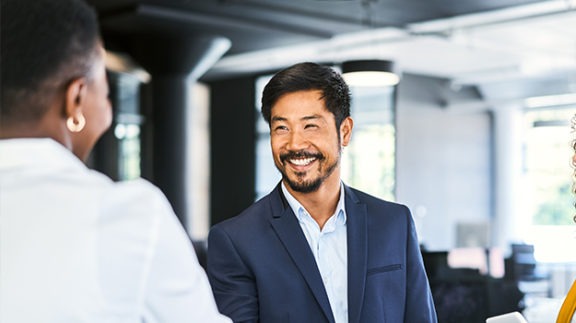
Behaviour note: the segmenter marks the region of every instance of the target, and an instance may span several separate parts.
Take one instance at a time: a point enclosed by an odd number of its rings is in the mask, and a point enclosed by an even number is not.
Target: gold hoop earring
[[[73,116],[70,116],[67,120],[66,124],[69,131],[74,132],[78,132],[82,131],[86,123],[86,119],[85,118],[82,114],[79,114],[76,120]]]

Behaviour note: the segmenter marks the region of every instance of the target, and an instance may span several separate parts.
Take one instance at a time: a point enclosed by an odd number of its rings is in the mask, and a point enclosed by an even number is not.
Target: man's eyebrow
[[[310,116],[306,116],[302,118],[300,119],[302,120],[310,120],[319,119],[323,118],[319,115],[315,114]]]
[[[271,119],[271,122],[280,121],[285,121],[288,120],[284,117],[277,116],[273,116]]]

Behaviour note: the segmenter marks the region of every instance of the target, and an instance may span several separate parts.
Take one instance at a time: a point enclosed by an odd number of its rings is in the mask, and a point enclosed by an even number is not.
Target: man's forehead
[[[323,94],[320,90],[302,90],[300,91],[296,91],[285,93],[278,97],[272,106],[272,109],[280,105],[285,105],[287,101],[291,100],[292,101],[297,101],[306,102],[315,107],[320,106],[325,107],[325,100]],[[308,104],[305,105],[308,106]]]

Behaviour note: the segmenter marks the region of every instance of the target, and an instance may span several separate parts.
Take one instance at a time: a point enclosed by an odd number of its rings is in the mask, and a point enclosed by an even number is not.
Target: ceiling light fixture
[[[365,87],[393,86],[399,83],[400,77],[394,71],[394,62],[387,60],[355,60],[351,61],[346,61],[342,63],[342,75],[347,84],[352,87],[360,86]]]
[[[568,105],[572,105],[576,104],[576,93],[568,93],[566,94],[550,95],[526,98],[524,101],[525,108],[538,108],[556,106]]]

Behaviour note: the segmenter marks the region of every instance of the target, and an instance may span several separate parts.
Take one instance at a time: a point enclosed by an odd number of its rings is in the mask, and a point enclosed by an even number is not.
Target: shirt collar
[[[40,168],[44,169],[49,168],[66,168],[73,167],[80,170],[86,169],[85,164],[75,156],[67,149],[59,143],[49,138],[16,138],[12,139],[0,139],[0,169],[10,169],[28,166]]]
[[[308,213],[305,209],[301,204],[295,197],[290,194],[283,181],[282,180],[281,185],[282,191],[289,205],[299,221],[303,221],[303,217]],[[342,182],[340,184],[340,194],[336,209],[333,215],[336,215],[336,224],[338,225],[346,223],[347,218],[345,206],[344,190],[344,186]]]

